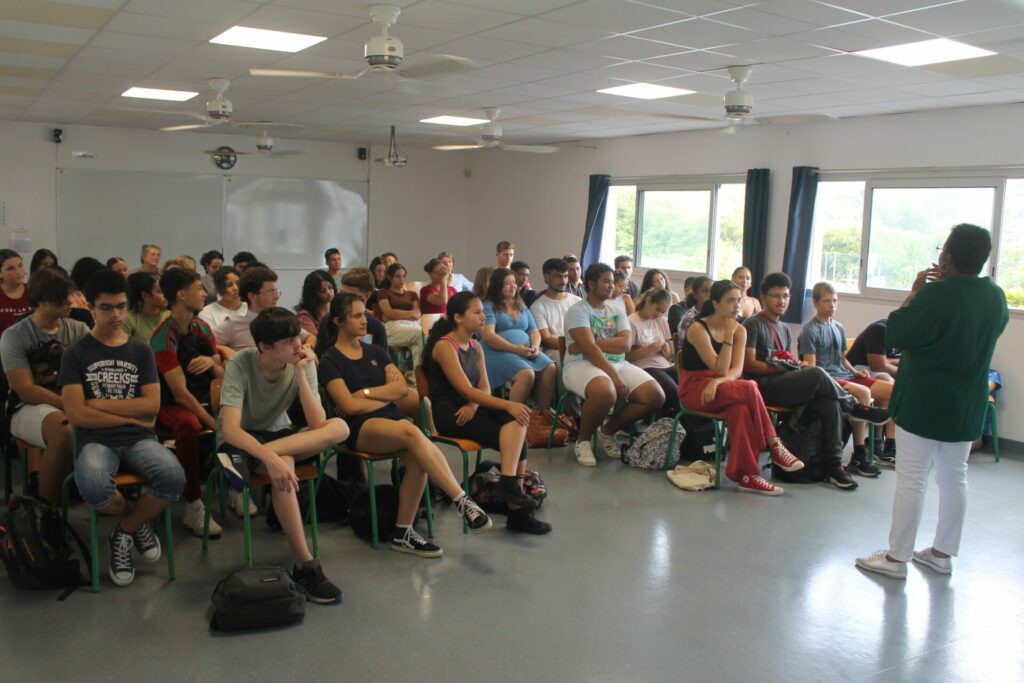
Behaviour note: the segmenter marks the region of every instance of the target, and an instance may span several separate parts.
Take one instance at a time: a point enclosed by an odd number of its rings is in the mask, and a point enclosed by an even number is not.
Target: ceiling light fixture
[[[696,91],[671,87],[648,83],[633,83],[626,85],[618,86],[599,90],[596,92],[600,93],[632,98],[650,100],[692,94]]]
[[[178,101],[187,101],[199,94],[197,92],[172,90],[137,87],[132,87],[122,93],[123,97]]]
[[[211,43],[294,53],[305,49],[328,39],[324,37],[239,26],[235,26],[208,41]]]
[[[991,51],[943,38],[879,48],[857,51],[854,54],[910,67],[970,59],[997,54]]]
[[[421,123],[426,123],[442,125],[461,126],[481,125],[490,122],[485,119],[443,115],[420,120]]]

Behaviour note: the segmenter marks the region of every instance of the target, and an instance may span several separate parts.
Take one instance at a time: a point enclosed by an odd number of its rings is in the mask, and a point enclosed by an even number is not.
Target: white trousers
[[[903,562],[911,560],[923,509],[929,474],[934,465],[939,494],[938,522],[932,548],[953,556],[958,554],[966,510],[967,490],[967,464],[971,442],[944,442],[925,438],[909,432],[897,426],[896,433],[898,448],[896,460],[897,487],[894,499],[889,542],[889,556]]]
[[[422,354],[424,348],[420,323],[412,320],[397,320],[385,323],[385,327],[388,337],[388,344],[393,347],[404,347],[410,349],[414,368],[421,364]]]

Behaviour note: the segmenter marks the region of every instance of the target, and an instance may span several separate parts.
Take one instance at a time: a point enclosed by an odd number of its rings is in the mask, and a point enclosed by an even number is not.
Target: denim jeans
[[[156,439],[143,439],[130,445],[114,448],[95,442],[82,446],[75,462],[74,470],[76,483],[84,500],[96,510],[108,506],[116,496],[115,476],[122,469],[145,477],[152,493],[156,498],[173,502],[179,499],[185,484],[185,473],[177,458]]]

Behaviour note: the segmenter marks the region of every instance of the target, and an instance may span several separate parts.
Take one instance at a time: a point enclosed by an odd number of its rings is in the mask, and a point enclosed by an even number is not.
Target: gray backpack
[[[623,454],[622,461],[629,466],[644,469],[656,470],[673,468],[679,460],[680,455],[678,447],[674,449],[666,463],[666,456],[674,422],[673,418],[661,418],[643,432]],[[681,444],[686,435],[683,427],[678,425],[675,444]]]

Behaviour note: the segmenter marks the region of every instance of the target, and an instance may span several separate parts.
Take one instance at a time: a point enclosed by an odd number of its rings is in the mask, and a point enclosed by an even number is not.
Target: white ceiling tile
[[[949,96],[942,99],[954,104],[956,106],[1019,102],[1020,100],[1019,94],[1001,90],[987,92]]]
[[[467,93],[472,92],[481,92],[515,85],[514,83],[499,81],[492,79],[484,79],[478,78],[469,74],[464,74],[440,79],[436,82],[447,88],[450,88]]]
[[[891,45],[930,40],[936,37],[934,34],[910,28],[885,20],[876,19],[850,23],[835,28],[840,31],[877,40],[887,45]]]
[[[772,103],[798,111],[803,111],[812,112],[819,111],[828,113],[830,106],[845,106],[851,103],[841,99],[841,97],[833,94],[825,95],[805,95],[797,97],[776,99]],[[755,106],[755,113],[758,113]]]
[[[212,61],[238,62],[250,67],[267,66],[285,58],[285,53],[278,51],[265,50],[208,43],[202,43],[183,52],[189,56],[200,59],[208,59]]]
[[[665,55],[673,54],[685,51],[685,49],[678,46],[627,36],[617,36],[584,43],[573,46],[570,50],[629,60],[634,59],[651,59]]]
[[[23,67],[49,69],[61,69],[68,61],[67,59],[56,57],[38,55],[11,53],[0,51],[0,65],[16,66]]]
[[[686,18],[691,15],[643,4],[631,3],[624,0],[586,0],[581,3],[541,15],[543,19],[619,33],[649,28]]]
[[[600,76],[640,82],[653,82],[670,78],[677,78],[691,72],[681,69],[641,62],[626,62],[621,64],[592,71],[591,73]]]
[[[492,62],[510,60],[545,51],[541,46],[477,36],[468,36],[434,47],[430,52],[449,54]]]
[[[440,0],[424,0],[402,11],[399,27],[404,24],[464,33],[474,33],[497,27],[497,26],[519,20],[521,15],[462,5],[458,5]],[[401,36],[400,30],[396,30],[395,34]]]
[[[749,5],[755,4],[754,0],[736,3],[726,2],[719,0],[625,0],[634,4],[647,5],[694,16],[708,16],[716,18],[721,14],[734,9],[737,4]]]
[[[97,32],[89,29],[67,27],[27,22],[0,19],[0,37],[15,38],[26,40],[34,40],[61,43],[75,45],[85,45]]]
[[[67,4],[88,7],[93,7],[107,9],[118,9],[124,4],[124,0],[61,0],[61,4]]]
[[[964,2],[919,10],[892,16],[891,20],[910,27],[946,36],[1003,27],[1024,22],[1024,3],[996,0],[965,0]]]
[[[562,76],[537,82],[537,85],[543,85],[563,88],[570,92],[593,92],[599,89],[624,84],[623,80],[618,80],[609,75],[597,75],[592,73]],[[605,98],[616,96],[601,95]]]
[[[830,75],[839,75],[877,71],[886,71],[892,69],[892,65],[883,61],[871,59],[849,54],[835,54],[816,58],[779,62],[776,66],[793,68],[817,74]]]
[[[156,67],[167,63],[173,58],[169,55],[160,53],[113,49],[91,45],[81,48],[74,60],[87,60],[93,62],[102,62],[123,63]]]
[[[1017,24],[1010,26],[984,31],[967,33],[955,36],[957,40],[969,44],[1001,53],[1008,53],[1024,50],[1024,24]]]
[[[775,84],[751,84],[749,83],[744,85],[744,89],[753,95],[757,104],[759,109],[762,102],[778,99],[794,97],[800,96],[805,93],[786,86]],[[791,81],[788,83],[796,83],[800,81]]]
[[[734,85],[725,72],[714,72],[712,73],[699,73],[662,81],[662,85],[692,90],[697,92],[721,94],[728,90],[734,89]]]
[[[892,43],[851,33],[835,28],[823,28],[810,31],[791,34],[787,38],[808,44],[846,52],[851,52],[888,46]]]
[[[902,88],[907,85],[938,82],[948,80],[948,76],[923,69],[903,67],[895,69],[857,74],[851,74],[844,76],[845,79],[868,86],[887,87],[893,87]]]
[[[809,78],[809,73],[795,68],[769,64],[758,64],[753,69],[749,81],[751,83],[766,83],[785,82]]]
[[[986,83],[962,80],[949,80],[941,82],[906,85],[900,89],[913,94],[932,97],[943,97],[984,92],[989,92],[997,88]]]
[[[366,23],[363,19],[343,15],[312,11],[274,5],[266,5],[244,17],[244,25],[249,27],[329,37],[342,34]]]
[[[787,82],[786,87],[807,94],[818,94],[835,93],[851,89],[857,87],[857,84],[836,78],[823,77],[821,78],[812,78],[790,81]]]
[[[93,76],[100,80],[106,77],[115,76],[133,78],[140,78],[152,72],[154,67],[143,64],[134,64],[130,62],[93,62],[77,59],[65,67],[58,78],[74,75],[78,78],[89,76]]]
[[[754,7],[743,7],[734,9],[714,15],[713,20],[777,36],[785,35],[813,29],[816,25],[795,19],[759,11]]]
[[[523,42],[550,47],[563,47],[575,44],[607,37],[610,33],[597,29],[584,27],[572,26],[566,24],[532,18],[528,18],[484,32],[480,36]]]
[[[863,88],[865,89],[850,90],[844,91],[840,94],[843,99],[852,102],[867,104],[906,99],[914,95],[904,91],[882,88]]]
[[[567,72],[509,63],[501,63],[479,69],[473,72],[474,77],[478,78],[489,79],[493,78],[500,81],[523,82],[537,81],[562,75]]]
[[[127,12],[118,12],[104,28],[109,31],[150,36],[173,38],[195,41],[208,41],[231,26],[226,23],[216,23],[182,19],[174,19],[166,17]]]
[[[962,0],[826,0],[827,4],[875,16],[882,16],[909,11],[942,4],[951,4],[964,1]]]
[[[131,0],[122,8],[126,11],[174,18],[191,19],[214,22],[235,23],[260,6],[256,3],[245,0],[217,0],[213,2],[206,0],[174,0],[170,2],[166,0]]]
[[[758,60],[738,56],[708,51],[691,51],[644,61],[650,63],[701,72],[722,69],[728,66],[754,63]]]
[[[611,65],[625,61],[617,58],[573,52],[566,50],[555,50],[539,53],[511,61],[511,63],[568,71],[586,71]]]
[[[448,0],[453,3],[488,9],[506,11],[528,16],[552,10],[572,4],[579,0],[515,0],[511,2],[507,0]]]
[[[352,39],[332,38],[302,51],[301,55],[310,55],[349,60],[357,60],[363,63],[364,47],[364,40],[357,38],[350,32]]]
[[[862,19],[870,15],[866,13],[848,10],[816,2],[812,0],[768,0],[756,5],[756,10],[805,22],[821,27],[845,23]]]
[[[878,103],[875,106],[881,111],[887,113],[902,113],[949,107],[949,103],[940,98],[911,98],[894,102]]]
[[[797,59],[823,56],[832,53],[826,48],[810,45],[785,38],[771,38],[763,40],[728,47],[729,53],[767,63]]]
[[[102,31],[92,40],[92,46],[123,50],[164,54],[182,54],[194,47],[196,41],[189,41],[170,38],[164,38],[152,36],[145,36],[107,31]]]
[[[754,30],[737,27],[704,19],[692,19],[629,34],[633,36],[693,48],[704,49],[719,46],[748,42],[766,37],[766,34]]]

